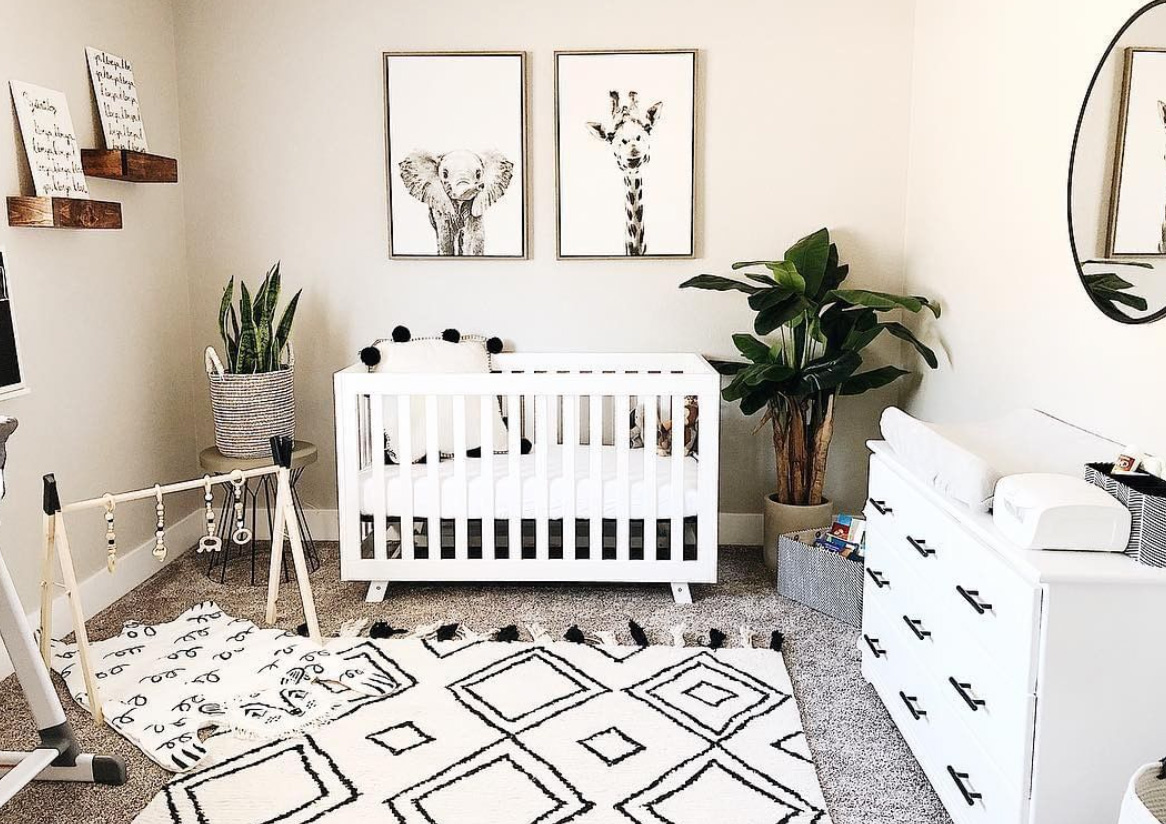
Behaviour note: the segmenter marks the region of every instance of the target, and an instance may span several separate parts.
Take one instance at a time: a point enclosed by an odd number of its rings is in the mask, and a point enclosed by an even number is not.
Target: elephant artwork
[[[486,252],[486,227],[484,218],[487,211],[507,193],[513,179],[514,163],[497,151],[476,152],[460,148],[439,155],[423,151],[414,151],[398,163],[400,178],[408,193],[427,207],[429,221],[435,233],[436,254],[440,256],[483,256]]]

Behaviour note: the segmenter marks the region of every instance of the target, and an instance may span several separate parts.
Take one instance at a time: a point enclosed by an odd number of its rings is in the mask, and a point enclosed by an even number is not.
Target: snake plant
[[[825,228],[796,242],[780,261],[753,261],[733,264],[733,270],[761,267],[767,272],[744,272],[747,282],[713,275],[701,275],[681,283],[681,288],[745,292],[754,317],[754,334],[735,334],[732,339],[745,362],[713,362],[719,372],[733,378],[721,395],[728,402],[738,402],[746,416],[766,410],[758,428],[772,423],[777,474],[775,500],[792,505],[821,505],[827,456],[832,436],[836,395],[857,395],[889,384],[910,372],[892,365],[860,371],[864,363],[863,351],[884,332],[909,343],[932,369],[937,367],[937,356],[902,323],[882,320],[881,314],[901,309],[917,314],[925,308],[939,318],[940,306],[924,297],[842,288],[850,267],[839,263],[839,252]]]
[[[227,359],[226,370],[234,374],[251,374],[273,372],[285,368],[289,336],[302,290],[298,291],[288,303],[276,325],[276,311],[282,284],[279,261],[267,273],[254,297],[241,279],[238,312],[234,297],[235,278],[231,278],[223,293],[219,315],[219,329],[226,351]]]

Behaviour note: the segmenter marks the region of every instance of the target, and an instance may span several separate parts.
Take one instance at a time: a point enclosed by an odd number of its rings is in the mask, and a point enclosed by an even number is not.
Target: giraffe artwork
[[[694,256],[695,166],[695,50],[647,52],[556,52],[556,163],[558,232],[558,257],[563,258],[595,259],[685,258]]]
[[[663,102],[657,102],[641,112],[637,91],[628,91],[621,104],[621,94],[614,90],[609,93],[611,104],[609,123],[589,122],[585,125],[590,133],[610,146],[616,164],[623,176],[625,199],[625,248],[627,256],[642,256],[647,254],[643,215],[643,173],[650,160],[650,142],[652,130],[660,118]]]

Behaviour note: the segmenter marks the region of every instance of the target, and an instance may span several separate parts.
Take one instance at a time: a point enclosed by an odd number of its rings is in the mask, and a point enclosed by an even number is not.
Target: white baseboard
[[[737,545],[760,546],[763,541],[763,522],[762,515],[758,513],[719,513],[719,542],[724,545]],[[338,518],[337,511],[332,509],[306,509],[305,514],[307,525],[315,539],[327,541],[335,541],[339,539]],[[257,532],[266,540],[268,533],[265,512],[260,510],[257,516]]]
[[[160,564],[152,555],[153,538],[127,552],[119,552],[115,572],[109,573],[104,567],[79,583],[84,614],[90,618],[130,592],[184,553],[198,542],[205,524],[202,509],[197,509],[167,528],[167,540],[168,552],[166,561]],[[67,601],[62,593],[54,599],[52,615],[54,637],[63,637],[73,631]],[[6,651],[0,646],[0,680],[13,673],[13,668]],[[39,608],[26,615],[30,628],[34,630],[39,626]],[[71,541],[75,553],[80,543]],[[104,538],[100,543],[104,549]]]

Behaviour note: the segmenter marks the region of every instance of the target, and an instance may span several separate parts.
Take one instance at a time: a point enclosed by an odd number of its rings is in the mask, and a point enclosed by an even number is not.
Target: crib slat
[[[402,483],[401,522],[401,559],[411,561],[415,559],[414,542],[414,486],[413,467],[411,463],[412,448],[411,413],[412,405],[410,396],[402,395],[396,398],[398,409],[399,438],[397,451],[400,476]]]
[[[630,454],[629,395],[621,395],[613,398],[614,438],[616,449],[616,468],[618,483],[616,536],[616,556],[619,561],[629,561],[630,527]]]
[[[591,394],[589,414],[589,445],[590,521],[589,534],[590,560],[601,560],[603,552],[603,536],[602,531],[603,509],[602,445],[603,441],[603,408],[604,396]]]
[[[554,442],[554,436],[551,427],[547,395],[538,395],[535,399],[535,428],[534,449],[536,468],[536,558],[541,561],[549,559],[549,543],[548,498],[549,492],[548,455]]]
[[[438,398],[434,395],[425,395],[426,421],[426,466],[430,490],[428,524],[428,559],[432,561],[441,560],[441,524],[442,502],[440,478],[440,457],[438,421]]]
[[[493,560],[495,552],[494,513],[495,482],[494,475],[494,406],[495,400],[493,396],[480,396],[481,443],[481,459],[480,463],[482,496],[481,509],[481,533],[482,559]]]
[[[658,396],[641,397],[644,408],[642,432],[644,451],[644,560],[652,561],[656,560],[657,542],[658,479],[657,474],[658,459],[657,450],[658,410]]]
[[[513,561],[522,559],[521,529],[522,525],[522,482],[520,468],[520,435],[522,423],[522,407],[519,396],[511,394],[508,398],[508,474],[511,485],[511,495],[508,526],[509,532],[508,545],[509,559]]]
[[[386,496],[385,445],[384,395],[371,395],[370,400],[370,421],[371,465],[373,476],[373,500],[372,505],[373,527],[373,558],[380,560],[387,559],[387,538],[386,531],[387,509]]]
[[[467,438],[466,433],[466,396],[456,394],[453,398],[454,456],[454,488],[456,492],[456,500],[452,502],[454,506],[454,523],[455,557],[458,561],[468,559],[468,522],[467,518],[468,500],[468,481],[466,465]]]
[[[579,396],[566,396],[562,398],[563,408],[563,457],[562,461],[563,477],[562,489],[563,493],[562,509],[563,513],[562,527],[564,559],[573,560],[576,556],[576,499],[577,487],[575,462],[577,447],[579,443]]]
[[[672,424],[671,451],[671,490],[670,501],[671,523],[671,560],[675,562],[683,560],[683,545],[684,539],[683,526],[685,491],[684,486],[685,453],[684,444],[684,395],[673,395],[671,417]]]

